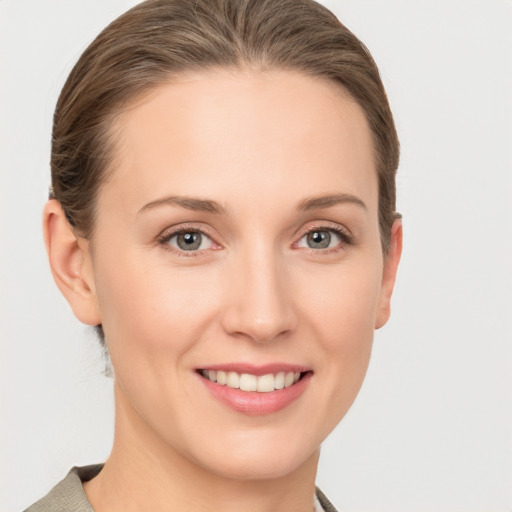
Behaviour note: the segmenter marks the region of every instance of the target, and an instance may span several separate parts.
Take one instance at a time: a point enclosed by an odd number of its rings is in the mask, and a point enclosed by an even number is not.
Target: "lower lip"
[[[306,389],[312,376],[312,372],[307,372],[301,379],[291,386],[286,388],[269,392],[248,392],[215,383],[199,375],[199,377],[210,392],[217,399],[232,409],[238,412],[253,416],[270,414],[281,410],[285,408],[300,397]]]

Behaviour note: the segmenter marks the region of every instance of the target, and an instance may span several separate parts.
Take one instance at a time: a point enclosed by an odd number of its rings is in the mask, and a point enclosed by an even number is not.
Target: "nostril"
[[[239,271],[242,278],[235,281],[222,311],[223,327],[228,334],[242,338],[246,337],[257,343],[266,343],[281,340],[295,330],[297,322],[297,313],[293,305],[293,301],[289,295],[289,284],[284,273],[275,269],[276,263],[263,254],[251,268],[251,262],[256,257],[252,253]],[[268,263],[263,271],[262,263]]]

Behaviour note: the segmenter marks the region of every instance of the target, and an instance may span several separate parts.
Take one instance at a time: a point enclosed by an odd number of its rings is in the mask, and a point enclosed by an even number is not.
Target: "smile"
[[[233,371],[213,370],[201,369],[200,374],[206,379],[219,385],[248,392],[253,392],[266,393],[287,388],[298,382],[302,374],[301,372],[286,372],[270,373],[262,375],[256,375],[248,373],[240,373]]]
[[[221,403],[233,410],[252,416],[271,414],[286,408],[299,399],[306,391],[311,383],[314,372],[310,368],[280,363],[258,366],[248,364],[230,363],[207,368],[197,369],[196,372],[202,383],[213,397]]]

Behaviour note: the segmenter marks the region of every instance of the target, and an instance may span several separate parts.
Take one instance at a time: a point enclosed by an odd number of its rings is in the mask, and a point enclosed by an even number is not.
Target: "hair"
[[[233,69],[247,67],[264,70],[291,70],[336,82],[351,95],[364,111],[371,131],[379,191],[379,227],[383,252],[387,253],[393,221],[397,216],[395,209],[395,179],[399,158],[399,143],[390,107],[376,64],[364,44],[326,8],[312,0],[146,0],[123,14],[104,29],[83,53],[69,75],[58,100],[54,116],[51,158],[52,183],[50,197],[57,199],[61,205],[68,221],[78,235],[88,239],[93,235],[96,199],[101,185],[115,169],[115,138],[112,132],[113,122],[127,107],[151,89],[184,72],[228,68]],[[104,341],[101,326],[97,326],[99,337]]]

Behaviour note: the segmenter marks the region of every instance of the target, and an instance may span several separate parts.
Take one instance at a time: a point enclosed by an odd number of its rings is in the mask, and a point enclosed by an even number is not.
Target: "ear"
[[[392,226],[390,240],[390,246],[387,254],[384,260],[383,273],[375,329],[382,327],[388,320],[390,316],[390,305],[398,268],[402,251],[402,223],[401,218],[396,218]]]
[[[53,277],[58,287],[70,305],[76,317],[82,322],[89,325],[97,325],[101,323],[97,305],[94,283],[94,278],[88,241],[76,235],[69,223],[58,201],[54,199],[50,199],[45,206],[43,216],[43,229],[46,248]]]

